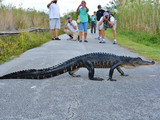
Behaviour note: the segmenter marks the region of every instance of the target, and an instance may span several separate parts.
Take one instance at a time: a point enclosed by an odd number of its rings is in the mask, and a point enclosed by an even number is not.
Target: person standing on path
[[[57,3],[57,0],[54,0],[50,2],[47,6],[47,7],[49,10],[49,21],[51,34],[52,40],[62,40],[58,38],[59,31],[60,27],[60,11],[59,7]],[[54,36],[54,31],[55,33],[55,39]]]
[[[79,42],[82,42],[82,38],[83,28],[84,30],[84,42],[89,42],[87,40],[87,36],[88,22],[88,12],[89,10],[86,5],[86,2],[83,0],[79,6],[78,5],[77,12],[79,12],[79,18],[81,22],[79,24],[79,30],[80,38]]]
[[[91,17],[91,33],[93,33],[93,29],[95,34],[96,32],[96,13],[95,11]]]
[[[99,41],[102,37],[102,32],[101,29],[103,28],[100,28],[99,23],[100,19],[103,15],[104,11],[105,12],[102,8],[101,5],[98,5],[98,10],[96,14],[97,18],[97,26],[99,33],[98,39]]]
[[[111,28],[113,32],[114,40],[113,44],[117,44],[116,37],[116,27],[117,21],[109,11],[108,12],[104,12],[104,14],[101,18],[99,24],[102,31],[102,40],[98,43],[105,43],[105,30],[108,30],[106,29]]]

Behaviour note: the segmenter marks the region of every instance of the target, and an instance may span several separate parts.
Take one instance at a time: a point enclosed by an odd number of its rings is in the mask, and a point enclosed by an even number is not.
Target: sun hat
[[[67,19],[70,19],[71,18],[70,14],[68,17],[67,15]]]
[[[110,14],[108,12],[104,12],[103,15],[104,16],[108,15],[107,16]]]

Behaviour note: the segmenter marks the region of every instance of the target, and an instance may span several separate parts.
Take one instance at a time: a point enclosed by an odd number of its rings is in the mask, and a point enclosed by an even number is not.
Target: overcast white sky
[[[37,10],[42,11],[48,12],[47,5],[51,0],[2,0],[2,3],[5,4],[11,4],[15,6],[20,7],[20,6],[26,9],[27,8],[33,8]],[[62,17],[64,14],[65,13],[69,12],[73,10],[75,11],[81,2],[83,0],[58,0],[58,4],[60,8],[60,12]],[[87,4],[87,7],[89,8],[89,12],[90,16],[93,12],[93,11],[97,11],[97,5],[102,5],[102,7],[107,5],[107,3],[110,3],[108,2],[112,0],[86,0]]]

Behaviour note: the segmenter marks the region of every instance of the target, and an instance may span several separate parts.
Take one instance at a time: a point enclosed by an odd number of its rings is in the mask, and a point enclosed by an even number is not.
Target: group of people
[[[88,20],[88,12],[89,10],[87,6],[86,5],[86,1],[84,0],[82,0],[81,4],[78,6],[77,11],[79,14],[78,19],[77,21],[73,20],[72,20],[71,16],[68,16],[67,19],[64,30],[67,35],[68,35],[70,40],[75,40],[73,41],[79,40],[79,42],[82,42],[83,34],[84,36],[84,42],[88,42],[87,39]],[[91,17],[91,33],[96,33],[96,26],[97,24],[99,34],[98,39],[101,41],[98,43],[105,43],[105,30],[108,28],[112,28],[113,32],[114,40],[113,44],[116,44],[116,21],[112,14],[108,11],[104,11],[101,6],[102,5],[98,5],[98,11],[94,13]],[[59,7],[57,3],[57,0],[52,0],[47,6],[49,9],[49,21],[50,25],[51,33],[52,40],[60,40],[60,38],[58,38],[58,35],[60,27],[60,14]],[[54,31],[55,33],[55,39],[54,36]]]

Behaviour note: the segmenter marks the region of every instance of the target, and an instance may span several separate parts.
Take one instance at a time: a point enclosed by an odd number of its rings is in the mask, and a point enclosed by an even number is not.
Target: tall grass
[[[47,14],[43,12],[39,12],[33,9],[29,9],[25,10],[22,8],[16,8],[16,7],[11,5],[5,6],[3,4],[2,5],[0,0],[0,2],[0,30],[14,30],[23,29],[27,29],[31,27],[39,27],[48,28],[49,24],[48,26],[49,21],[48,16]]]
[[[117,13],[116,18],[118,21],[118,28],[128,30],[135,31],[137,32],[142,31],[146,32],[150,34],[160,34],[160,5],[159,0],[153,0],[155,1],[149,0],[118,0],[120,5],[118,8],[118,15]]]

